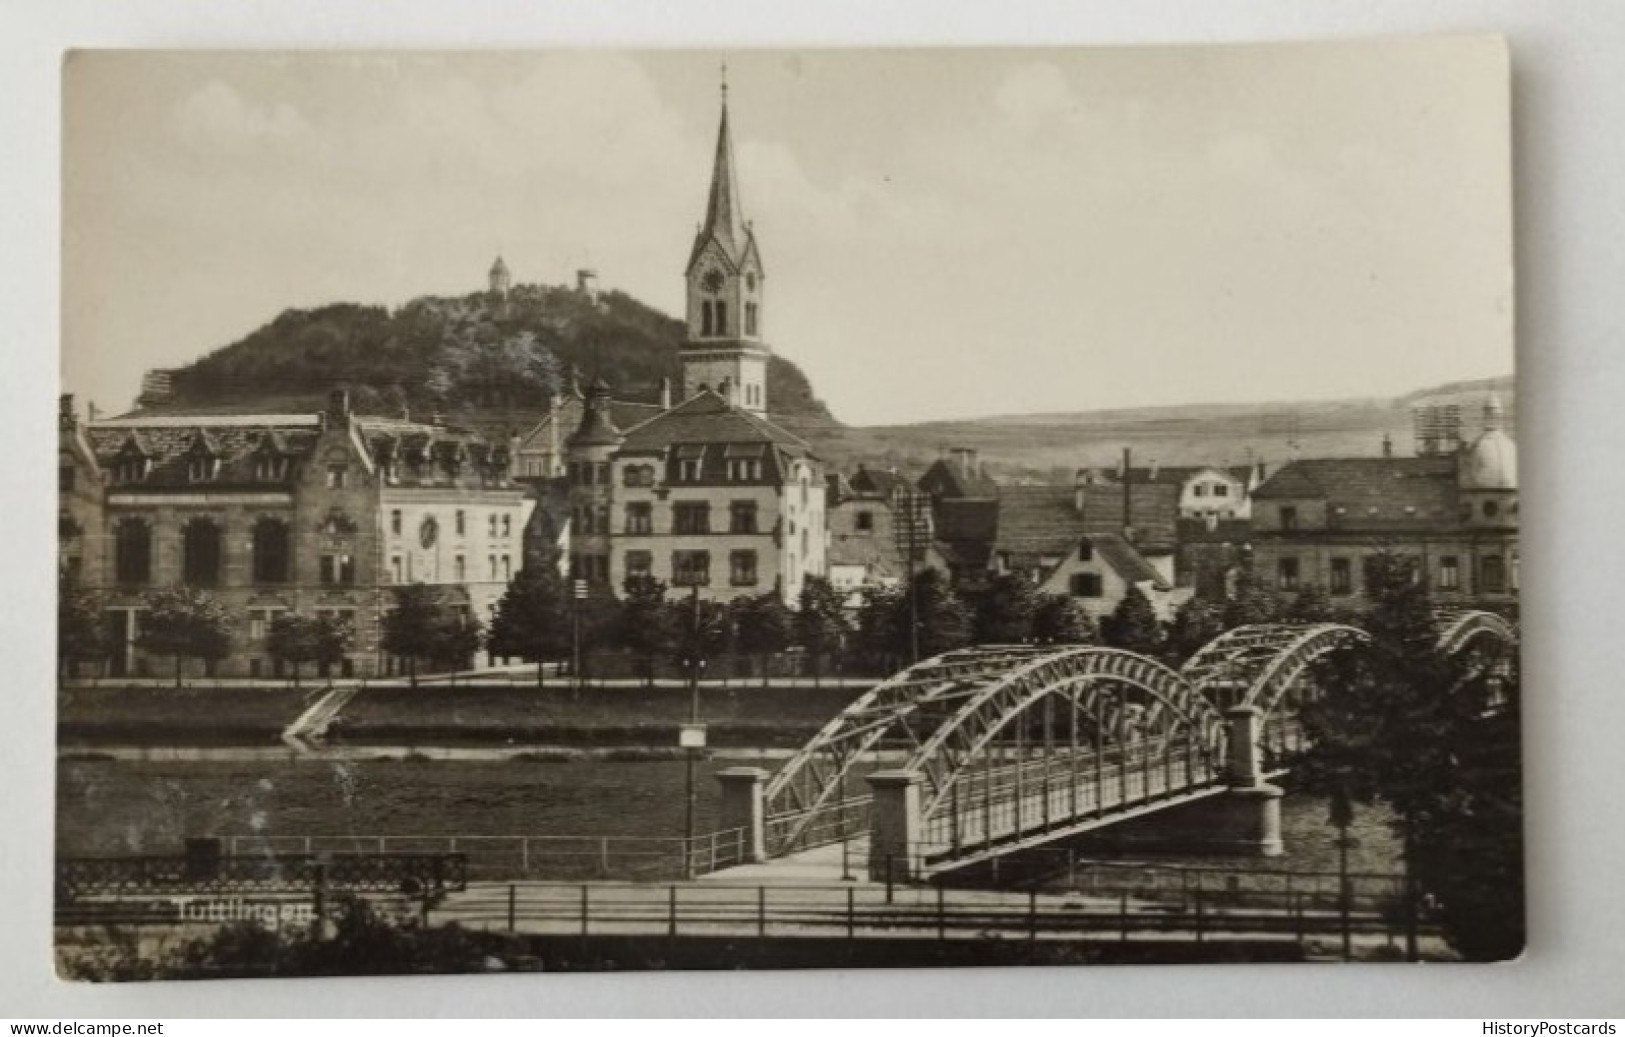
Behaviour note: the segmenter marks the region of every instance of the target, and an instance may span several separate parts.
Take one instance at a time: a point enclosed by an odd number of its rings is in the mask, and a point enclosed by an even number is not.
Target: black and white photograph
[[[75,50],[62,58],[61,358],[58,422],[55,832],[54,969],[63,981],[104,982],[405,974],[1132,964],[1506,962],[1526,948],[1523,736],[1521,581],[1509,44],[1477,34],[1219,45],[481,51]]]

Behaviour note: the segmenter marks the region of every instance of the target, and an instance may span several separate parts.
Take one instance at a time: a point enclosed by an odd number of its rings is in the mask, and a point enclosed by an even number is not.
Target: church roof
[[[724,97],[721,114],[705,218],[696,236],[689,262],[689,270],[693,267],[709,243],[715,241],[736,269],[743,265],[748,257],[755,254],[759,266],[759,258],[753,232],[744,219],[734,160],[727,104]]]

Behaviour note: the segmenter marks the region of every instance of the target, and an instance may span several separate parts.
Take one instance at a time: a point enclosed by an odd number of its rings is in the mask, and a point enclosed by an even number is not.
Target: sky
[[[419,295],[478,291],[499,252],[519,283],[568,283],[578,267],[668,313],[681,313],[684,265],[705,201],[725,61],[743,210],[755,226],[767,270],[764,331],[772,348],[800,364],[839,419],[858,424],[1170,404],[1375,396],[1512,371],[1511,178],[1505,50],[1490,38],[1356,43],[1147,48],[467,53],[435,54],[74,52],[64,64],[63,364],[65,388],[110,414],[130,406],[144,369],[178,366],[245,335],[283,310],[347,300],[396,307]]]

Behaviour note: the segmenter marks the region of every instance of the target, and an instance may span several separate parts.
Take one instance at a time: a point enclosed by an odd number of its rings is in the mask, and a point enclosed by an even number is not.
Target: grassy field
[[[689,694],[680,688],[620,688],[587,690],[575,696],[564,688],[536,688],[520,685],[366,689],[350,703],[328,734],[332,744],[419,745],[675,746],[678,725],[688,718]],[[124,745],[177,746],[270,745],[320,689],[212,687],[208,688],[62,688],[59,693],[59,740],[67,746]],[[800,744],[862,691],[854,688],[754,688],[734,686],[701,688],[701,716],[710,726],[711,744],[733,747],[780,747]]]

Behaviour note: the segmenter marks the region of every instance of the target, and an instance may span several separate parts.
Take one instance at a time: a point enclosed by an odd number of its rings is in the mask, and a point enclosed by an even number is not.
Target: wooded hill
[[[618,398],[656,402],[662,378],[680,384],[678,350],[684,338],[684,325],[617,290],[600,293],[595,301],[568,287],[516,286],[503,298],[484,292],[457,297],[421,296],[396,309],[341,302],[309,310],[289,310],[235,342],[171,373],[172,395],[166,406],[226,411],[319,409],[331,387],[347,385],[358,412],[397,415],[406,410],[424,417],[437,412],[453,419],[482,413],[544,410],[551,392],[566,385],[572,368],[587,382],[603,376]],[[768,367],[768,392],[775,411],[808,423],[833,423],[827,408],[794,363],[774,355]]]

